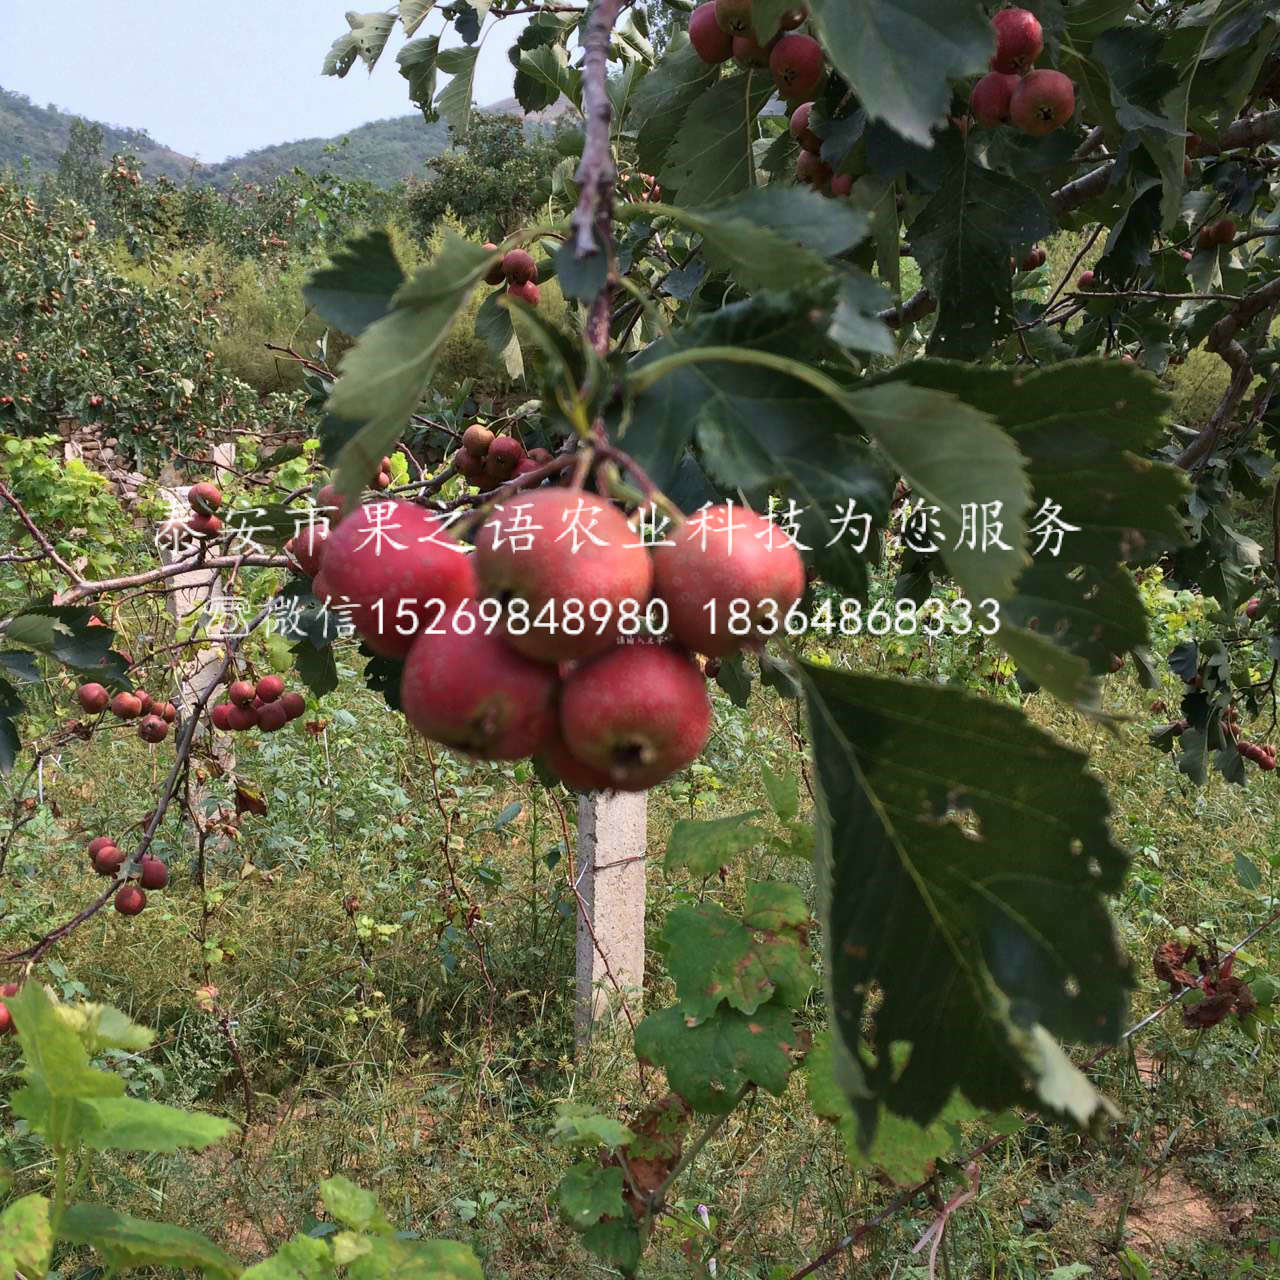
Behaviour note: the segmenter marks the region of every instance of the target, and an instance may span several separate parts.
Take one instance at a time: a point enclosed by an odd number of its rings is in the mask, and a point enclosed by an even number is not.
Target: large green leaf
[[[59,1238],[69,1243],[94,1248],[112,1271],[156,1267],[196,1269],[214,1280],[232,1280],[241,1273],[238,1261],[200,1234],[171,1224],[135,1218],[104,1205],[84,1202],[69,1206],[59,1225]]]
[[[335,1253],[340,1263],[345,1263],[348,1280],[484,1280],[483,1269],[470,1248],[458,1242],[443,1240],[422,1241],[384,1235],[369,1237],[340,1233],[335,1240]]]
[[[50,1202],[40,1195],[27,1195],[8,1205],[0,1215],[0,1280],[15,1280],[19,1276],[32,1280],[48,1273],[53,1241],[49,1214]]]
[[[398,9],[398,16],[404,27],[404,33],[406,37],[412,37],[433,8],[436,0],[399,0]]]
[[[758,809],[741,814],[715,819],[677,819],[669,837],[663,866],[666,875],[685,868],[695,877],[706,878],[739,854],[759,845],[767,838],[766,832],[752,824],[751,820],[761,815]]]
[[[346,439],[339,454],[335,484],[343,498],[356,498],[375,471],[379,460],[399,438],[429,382],[448,329],[490,262],[490,254],[480,246],[447,230],[439,254],[396,292],[389,313],[366,329],[355,346],[344,357],[328,403],[329,416],[336,422],[330,435]]]
[[[822,815],[818,854],[833,1024],[846,1049],[843,1085],[869,1142],[882,1105],[924,1126],[938,1118],[957,1088],[978,1106],[1037,1105],[1088,1125],[1109,1105],[1058,1050],[1052,1036],[1088,1043],[1115,1043],[1123,1029],[1131,968],[1107,912],[1104,896],[1120,889],[1128,861],[1108,828],[1109,808],[1101,783],[1086,771],[1087,757],[1031,725],[1020,711],[949,688],[857,675],[810,666],[804,672]],[[858,1054],[866,1034],[874,1062]],[[910,1052],[904,1066],[894,1052],[905,1043]]]
[[[169,1152],[185,1149],[202,1149],[222,1140],[234,1131],[234,1126],[227,1120],[207,1114],[186,1111],[142,1099],[121,1096],[115,1097],[80,1099],[76,1103],[81,1139],[90,1149]]]
[[[1014,247],[1031,243],[1055,230],[1055,224],[1038,193],[1007,175],[981,167],[960,143],[942,185],[909,227],[909,240],[926,282],[938,302],[937,317],[929,341],[929,353],[962,360],[984,358],[996,342],[1012,333],[1014,318],[1010,256]]]
[[[318,1190],[322,1202],[333,1217],[346,1226],[356,1231],[386,1233],[393,1229],[373,1193],[359,1186],[342,1176],[336,1176],[320,1183]]]
[[[874,1168],[901,1184],[916,1182],[932,1171],[936,1159],[950,1155],[957,1147],[962,1123],[978,1119],[979,1113],[959,1095],[953,1095],[936,1120],[923,1127],[882,1107],[878,1113],[871,1146],[863,1148],[856,1115],[841,1084],[836,1060],[844,1050],[829,1029],[817,1034],[804,1066],[808,1094],[815,1113],[836,1123],[849,1159],[855,1168]]]
[[[927,147],[931,143],[931,127],[943,120],[951,99],[950,81],[983,71],[994,50],[994,36],[976,0],[812,0],[811,11],[823,43],[836,67],[848,81],[869,118],[884,120],[901,134]]]
[[[330,1245],[324,1241],[310,1236],[300,1235],[295,1237],[268,1258],[242,1272],[239,1280],[329,1280],[338,1276]]]
[[[377,230],[351,239],[335,253],[329,266],[314,273],[303,289],[304,299],[328,323],[350,336],[357,336],[390,311],[393,297],[404,283],[404,274],[396,258],[389,235],[385,231]]]
[[[446,49],[438,53],[436,63],[438,70],[453,77],[438,96],[434,105],[458,134],[464,134],[468,128],[472,108],[473,86],[478,51],[478,47]]]
[[[655,174],[659,172],[668,150],[678,134],[691,105],[706,92],[717,76],[716,69],[703,62],[697,55],[683,29],[677,29],[661,62],[644,76],[631,99],[625,125],[637,133],[638,161],[643,170]]]
[[[397,63],[400,73],[408,82],[410,99],[422,110],[425,120],[433,123],[438,117],[433,101],[436,90],[440,36],[434,35],[405,43],[397,55]]]
[[[12,618],[4,627],[3,634],[6,639],[44,654],[77,671],[90,671],[99,667],[108,656],[115,633],[110,627],[90,625],[96,611],[88,606],[42,604],[34,606]]]
[[[784,1091],[792,1064],[792,1052],[798,1044],[790,1010],[777,1004],[767,1004],[748,1016],[723,1007],[701,1023],[687,1017],[678,1006],[649,1015],[636,1027],[635,1046],[638,1057],[664,1067],[670,1087],[697,1111],[720,1114],[732,1109],[742,1088],[753,1082],[779,1097]]]
[[[674,908],[668,916],[661,935],[682,1011],[689,1017],[708,1018],[722,1003],[749,1015],[775,997],[789,1008],[801,1008],[814,982],[804,933],[810,917],[797,887],[779,882],[751,885],[745,914],[738,919],[713,902]]]
[[[606,1146],[614,1149],[626,1146],[635,1136],[632,1130],[615,1119],[600,1114],[586,1104],[564,1103],[557,1106],[557,1118],[552,1131],[557,1144],[571,1147],[586,1146]]]
[[[557,1200],[567,1221],[577,1230],[583,1230],[606,1217],[620,1219],[629,1212],[623,1198],[623,1172],[620,1166],[605,1167],[589,1161],[583,1161],[570,1167],[561,1180],[557,1192]]]
[[[675,203],[687,207],[708,206],[747,189],[752,183],[752,124],[774,91],[768,73],[747,73],[722,78],[692,101],[666,154],[658,176],[665,195],[676,193]]]
[[[5,998],[16,1028],[25,1064],[24,1075],[29,1087],[46,1099],[99,1098],[124,1094],[124,1081],[118,1076],[92,1067],[85,1047],[75,1029],[65,1021],[39,982],[26,982],[17,996]],[[10,1100],[17,1110],[18,1093]]]
[[[394,27],[396,18],[394,14],[379,11],[364,13],[349,12],[345,15],[351,27],[357,53],[365,63],[370,72],[380,57]]]

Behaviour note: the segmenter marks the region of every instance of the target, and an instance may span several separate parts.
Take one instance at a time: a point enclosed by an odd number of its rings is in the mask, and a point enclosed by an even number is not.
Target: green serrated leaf
[[[331,646],[317,648],[308,640],[304,638],[291,647],[295,667],[300,678],[313,695],[320,697],[337,689],[339,684],[335,657]]]
[[[686,1017],[679,1008],[671,1008],[649,1015],[636,1027],[635,1042],[637,1056],[663,1067],[671,1089],[682,1096],[694,1110],[718,1115],[733,1109],[742,1088],[753,1083],[780,1097],[785,1089],[792,1065],[792,1052],[797,1046],[797,1036],[789,1009],[769,1003],[748,1016],[722,1006],[713,1016],[699,1023]]]
[[[1020,711],[951,689],[804,667],[821,811],[819,856],[833,1024],[853,1063],[865,1028],[868,992],[879,993],[869,1042],[877,1060],[845,1083],[865,1140],[871,1140],[881,1106],[926,1126],[936,1118],[957,1088],[977,1105],[990,1108],[1037,1103],[1085,1125],[1110,1107],[1058,1050],[1053,1034],[1084,1043],[1114,1043],[1122,1032],[1132,968],[1116,937],[1103,896],[1119,890],[1129,861],[1108,828],[1109,809],[1101,783],[1086,771],[1087,757],[1031,726]],[[899,1071],[891,1055],[899,1042],[910,1046],[909,1060]]]
[[[325,58],[322,68],[322,75],[344,78],[354,64],[359,54],[359,43],[352,32],[347,32],[335,40]]]
[[[799,789],[798,778],[794,773],[788,772],[780,776],[766,763],[761,768],[762,780],[772,809],[781,822],[788,823],[796,818],[799,808]]]
[[[47,1274],[51,1258],[53,1239],[50,1221],[50,1202],[40,1195],[27,1195],[8,1205],[0,1215],[0,1280],[34,1280]]]
[[[421,1241],[387,1235],[369,1237],[340,1233],[335,1239],[335,1257],[340,1266],[345,1264],[348,1280],[484,1280],[483,1270],[471,1249],[465,1244],[444,1240]]]
[[[500,290],[489,294],[476,313],[475,331],[493,354],[502,364],[511,379],[518,379],[524,376],[523,357],[519,341],[516,335],[509,310],[500,304],[503,294]]]
[[[717,78],[717,70],[700,59],[689,42],[687,32],[681,29],[675,32],[661,62],[643,77],[631,100],[627,121],[628,126],[637,132],[638,161],[643,170],[650,173],[659,173],[665,158],[692,104],[700,98]]]
[[[370,73],[380,57],[394,28],[397,15],[383,12],[356,13],[350,10],[345,16],[351,28],[357,54],[365,63]]]
[[[570,1167],[561,1180],[557,1190],[557,1199],[566,1221],[579,1232],[607,1217],[621,1219],[628,1211],[623,1196],[623,1171],[617,1166],[606,1168],[589,1161],[583,1161]]]
[[[751,824],[751,819],[759,817],[761,811],[754,810],[735,816],[706,820],[680,819],[676,821],[669,838],[664,861],[664,873],[670,875],[684,868],[696,877],[702,878],[713,874],[739,854],[759,845],[766,837],[766,832]]]
[[[222,1140],[234,1132],[234,1126],[227,1120],[210,1115],[182,1110],[133,1097],[82,1098],[76,1102],[77,1122],[82,1142],[93,1150],[169,1152],[185,1149],[200,1150]]]
[[[425,19],[433,9],[435,0],[399,0],[398,7],[398,15],[404,29],[405,37],[412,37]]]
[[[147,1267],[187,1268],[197,1270],[213,1280],[232,1280],[242,1271],[239,1262],[200,1234],[171,1224],[139,1219],[102,1205],[82,1202],[67,1208],[59,1225],[59,1238],[72,1244],[93,1248],[111,1270],[130,1270]]]
[[[420,108],[427,122],[433,122],[439,118],[433,103],[436,91],[440,36],[434,35],[411,41],[404,45],[396,56],[400,74],[408,81],[409,98]]]
[[[926,147],[931,144],[931,128],[944,118],[951,99],[950,81],[984,71],[995,46],[991,28],[979,5],[972,0],[813,0],[810,8],[823,45],[870,118],[884,120],[899,133]]]
[[[353,1230],[365,1233],[387,1233],[393,1230],[373,1193],[358,1186],[343,1176],[335,1176],[320,1183],[318,1189],[322,1203],[335,1219]]]
[[[242,1272],[239,1280],[336,1280],[337,1271],[329,1244],[314,1237],[299,1234],[266,1259]]]
[[[614,1149],[625,1147],[636,1137],[631,1129],[616,1120],[598,1113],[587,1105],[575,1103],[562,1103],[557,1108],[557,1118],[552,1131],[556,1144],[572,1147],[585,1146],[604,1146]]]
[[[470,122],[473,94],[473,87],[478,47],[441,50],[435,59],[438,70],[453,77],[439,94],[435,103],[435,108],[459,134],[465,134]]]
[[[306,301],[327,322],[350,336],[357,336],[390,311],[393,297],[404,283],[404,274],[395,256],[389,235],[385,231],[375,230],[347,241],[334,255],[329,266],[314,273],[302,290]]]
[[[582,1246],[604,1261],[616,1267],[626,1276],[634,1275],[643,1255],[644,1245],[633,1217],[626,1220],[615,1220],[597,1223],[583,1232],[581,1239]]]
[[[17,996],[5,998],[13,1019],[25,1064],[23,1073],[29,1087],[44,1097],[56,1099],[111,1097],[123,1094],[125,1086],[121,1077],[91,1067],[85,1045],[74,1027],[66,1021],[39,982],[26,982]],[[16,1110],[19,1104],[16,1093],[11,1100]]]

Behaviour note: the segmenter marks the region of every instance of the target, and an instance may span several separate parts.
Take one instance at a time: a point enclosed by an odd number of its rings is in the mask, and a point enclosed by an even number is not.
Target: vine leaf
[[[774,91],[769,75],[745,73],[724,77],[694,99],[679,126],[679,132],[667,150],[658,177],[664,192],[678,192],[678,205],[689,207],[705,206],[747,189],[751,183],[751,125]]]
[[[779,1097],[785,1089],[792,1065],[792,1053],[800,1046],[790,1010],[771,1002],[747,1016],[724,1007],[702,1022],[690,1019],[676,1006],[647,1016],[636,1028],[635,1043],[637,1057],[664,1067],[670,1088],[684,1098],[694,1110],[719,1115],[732,1110],[743,1087],[753,1082]]]
[[[766,832],[751,824],[751,819],[761,816],[758,809],[737,815],[709,820],[679,819],[675,823],[668,841],[664,862],[664,874],[669,875],[686,868],[694,877],[703,878],[712,875],[738,855],[762,843],[766,838]]]
[[[390,310],[393,297],[403,284],[405,277],[392,247],[389,235],[382,229],[353,238],[335,252],[329,265],[313,274],[303,289],[304,299],[326,322],[350,336],[356,337]]]
[[[931,144],[931,127],[944,117],[952,97],[949,81],[984,71],[995,48],[990,25],[975,0],[814,0],[810,7],[823,44],[870,119],[882,119],[900,134],[926,147]]]
[[[335,485],[343,499],[355,499],[377,469],[378,461],[399,437],[430,381],[442,343],[465,300],[490,263],[490,255],[480,246],[446,230],[443,245],[434,260],[419,271],[396,292],[388,313],[368,327],[342,361],[339,378],[330,392],[327,429],[331,439],[345,440],[338,454]]]
[[[875,1168],[900,1184],[915,1183],[931,1172],[935,1161],[957,1149],[962,1124],[978,1119],[980,1113],[961,1096],[953,1094],[936,1119],[925,1127],[881,1107],[877,1117],[874,1140],[865,1150],[861,1144],[857,1118],[842,1087],[836,1061],[845,1048],[837,1044],[830,1029],[818,1034],[804,1064],[808,1096],[816,1114],[835,1122],[849,1159],[854,1168]]]
[[[707,1018],[723,1004],[750,1015],[775,996],[789,1008],[801,1008],[814,982],[805,935],[809,917],[798,888],[776,881],[767,885],[752,885],[748,893],[747,912],[739,920],[711,901],[690,907],[677,907],[669,914],[661,935],[683,1013],[691,1018]]]
[[[864,1145],[872,1139],[881,1105],[924,1126],[937,1118],[957,1088],[977,1106],[1038,1105],[1087,1126],[1110,1107],[1064,1056],[1052,1036],[1090,1043],[1115,1043],[1122,1031],[1131,971],[1107,912],[1104,895],[1119,891],[1129,861],[1108,830],[1109,807],[1101,783],[1086,772],[1087,757],[1032,726],[1020,711],[951,689],[805,666],[804,675],[819,789],[819,863],[833,1026],[846,1050],[843,1086],[856,1113]],[[872,990],[880,997],[871,1018],[870,1062],[858,1053]],[[894,1059],[897,1045],[910,1047],[905,1066]]]
[[[604,1167],[589,1161],[582,1161],[571,1167],[565,1174],[558,1187],[557,1199],[567,1222],[581,1232],[606,1217],[620,1219],[628,1212],[623,1196],[623,1172],[620,1166]]]

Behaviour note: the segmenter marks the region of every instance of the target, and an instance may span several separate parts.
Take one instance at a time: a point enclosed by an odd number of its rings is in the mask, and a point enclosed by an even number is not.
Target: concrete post
[[[645,874],[647,794],[607,793],[585,796],[580,800],[576,873],[580,903],[577,927],[577,987],[576,1032],[579,1046],[589,1041],[595,1022],[622,1013],[620,1002],[624,998],[633,1019],[641,1012],[645,953]]]

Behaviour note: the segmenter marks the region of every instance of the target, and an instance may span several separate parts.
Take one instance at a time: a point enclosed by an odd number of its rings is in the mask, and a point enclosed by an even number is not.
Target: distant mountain
[[[138,155],[146,175],[207,183],[220,188],[228,186],[237,175],[247,182],[266,182],[297,167],[313,173],[326,170],[345,178],[365,178],[383,187],[424,172],[425,162],[448,148],[450,140],[445,122],[427,124],[419,113],[365,124],[337,138],[313,138],[273,145],[212,165],[204,165],[155,141],[146,131],[104,124],[104,159],[116,151],[129,150]],[[0,88],[0,169],[20,167],[26,158],[34,175],[54,172],[69,140],[74,115],[52,106],[38,107],[22,95]],[[530,125],[552,123],[571,108],[562,100],[555,108],[527,116]],[[486,111],[523,115],[514,98],[489,106]]]

